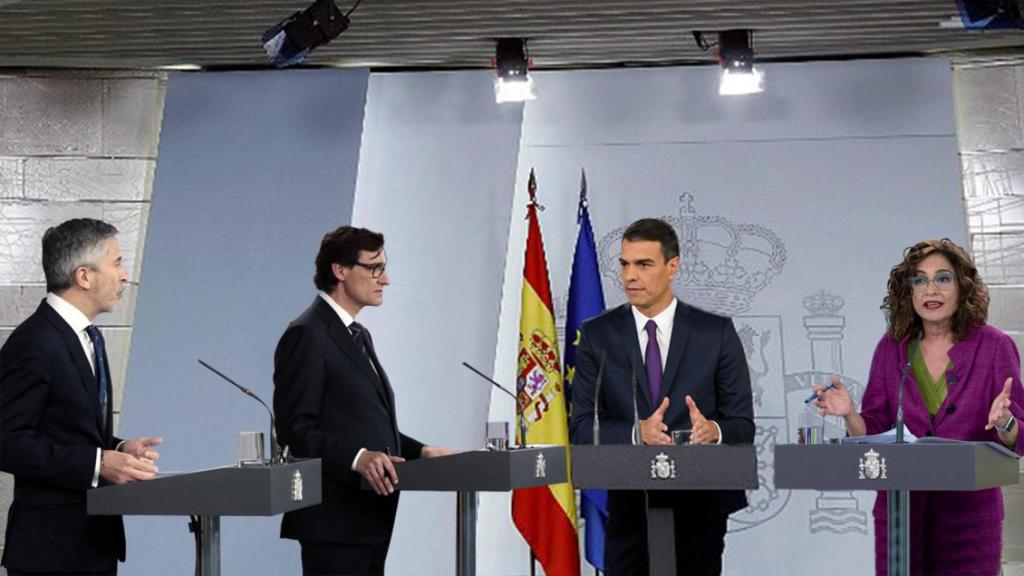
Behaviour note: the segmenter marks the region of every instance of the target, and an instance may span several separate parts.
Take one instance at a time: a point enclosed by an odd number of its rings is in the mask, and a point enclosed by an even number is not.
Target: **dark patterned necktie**
[[[92,343],[95,357],[96,371],[96,377],[99,387],[99,399],[101,411],[101,420],[105,426],[106,419],[107,397],[108,378],[107,377],[107,362],[104,339],[101,333],[97,327],[93,325],[86,326],[86,331]]]
[[[663,372],[660,348],[656,337],[657,325],[654,320],[648,320],[645,326],[645,330],[648,336],[648,340],[646,348],[645,359],[646,374],[648,379],[653,407],[656,409],[660,403],[661,395]]]
[[[358,347],[363,354],[369,361],[371,366],[375,373],[380,374],[375,354],[366,328],[357,322],[352,322],[348,327]]]
[[[365,327],[356,322],[352,322],[348,327],[356,344],[362,353],[369,359],[370,359],[368,343]]]

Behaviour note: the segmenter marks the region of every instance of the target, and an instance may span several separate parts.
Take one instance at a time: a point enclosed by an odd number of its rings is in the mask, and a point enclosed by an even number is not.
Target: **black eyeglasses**
[[[372,278],[378,278],[382,276],[385,272],[387,263],[380,263],[368,264],[357,262],[353,265],[361,267],[368,270]]]

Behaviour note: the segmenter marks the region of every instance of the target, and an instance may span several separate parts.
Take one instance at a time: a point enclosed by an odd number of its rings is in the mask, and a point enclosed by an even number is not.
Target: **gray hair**
[[[75,271],[82,266],[97,269],[106,253],[105,240],[116,235],[119,231],[112,225],[96,219],[81,218],[69,220],[46,230],[42,240],[42,262],[48,291],[56,293],[70,288],[74,282]]]

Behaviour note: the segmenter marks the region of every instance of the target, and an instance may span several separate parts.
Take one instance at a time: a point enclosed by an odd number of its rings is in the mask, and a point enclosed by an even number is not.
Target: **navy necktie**
[[[645,364],[652,402],[654,404],[653,408],[657,408],[660,403],[663,373],[660,349],[656,335],[657,325],[654,320],[648,320],[645,327],[648,337],[645,355]]]
[[[99,387],[99,400],[101,411],[102,422],[106,423],[107,389],[108,385],[107,370],[107,363],[104,340],[102,335],[97,327],[93,325],[86,326],[86,331],[92,343],[95,357],[96,371],[96,376]]]
[[[348,327],[356,343],[360,350],[369,361],[374,371],[379,377],[380,371],[376,357],[366,328],[357,322],[352,322]]]

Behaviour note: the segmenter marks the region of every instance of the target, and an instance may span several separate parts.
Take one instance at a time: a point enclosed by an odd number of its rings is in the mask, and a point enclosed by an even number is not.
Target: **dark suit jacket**
[[[322,504],[284,514],[281,537],[316,543],[363,543],[388,541],[391,535],[399,494],[383,497],[361,487],[361,476],[350,469],[359,448],[415,459],[420,456],[422,444],[398,432],[393,392],[383,368],[377,365],[375,370],[337,314],[322,298],[317,297],[312,305],[288,327],[278,344],[275,354],[274,401],[279,441],[289,446],[294,457],[321,457],[323,464]]]
[[[119,440],[112,436],[112,412],[109,401],[105,415],[100,412],[98,383],[78,337],[67,323],[44,301],[35,312],[12,333],[0,352],[0,429],[3,435],[0,450],[0,469],[15,476],[15,491],[8,518],[3,564],[12,572],[111,573],[125,556],[125,541],[122,521],[119,516],[86,516],[86,491],[90,488],[95,468],[97,448],[113,449]],[[113,398],[113,391],[108,388],[107,397]]]
[[[750,380],[744,350],[730,319],[709,313],[678,301],[662,384],[662,394],[669,397],[670,403],[664,419],[670,430],[691,428],[689,413],[683,397],[690,395],[706,418],[720,424],[723,444],[752,444],[755,430]],[[599,394],[600,440],[602,444],[631,444],[634,419],[631,379],[634,373],[637,379],[637,405],[640,419],[647,418],[663,399],[651,399],[633,313],[626,303],[584,323],[582,327],[572,394],[571,438],[574,444],[591,444],[593,440],[593,423],[595,380],[602,354],[606,354],[602,384]],[[651,498],[659,505],[686,506],[688,510],[727,514],[747,506],[744,491],[661,492]]]

